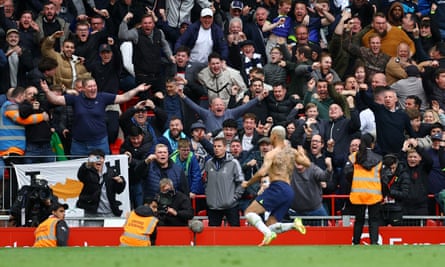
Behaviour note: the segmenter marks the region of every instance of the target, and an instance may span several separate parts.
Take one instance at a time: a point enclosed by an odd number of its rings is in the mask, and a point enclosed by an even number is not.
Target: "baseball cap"
[[[244,47],[246,45],[251,45],[255,47],[255,43],[251,40],[245,40],[243,41],[239,44],[240,48]]]
[[[230,5],[231,8],[234,9],[238,9],[242,10],[244,6],[243,2],[236,0],[234,1],[232,1]]]
[[[6,36],[7,36],[11,33],[17,33],[18,35],[19,31],[17,29],[13,28],[12,28],[8,30],[7,29]]]
[[[209,8],[205,8],[201,10],[200,16],[203,17],[209,16],[213,17],[213,11]]]
[[[103,52],[104,51],[112,51],[111,47],[109,46],[111,45],[105,44],[101,44],[99,48],[99,53]]]
[[[440,133],[436,133],[438,134],[435,134],[431,136],[431,140],[437,140],[442,141],[442,134]]]
[[[202,121],[200,121],[200,120],[196,122],[191,125],[190,130],[191,131],[195,130],[193,129],[198,129],[200,128],[206,130],[206,128]]]
[[[186,20],[185,20],[181,22],[180,26],[187,25],[188,26],[192,23],[190,21]]]
[[[405,68],[405,71],[408,77],[410,77],[415,76],[413,77],[418,77],[420,76],[420,72],[418,68],[414,65],[410,65]]]
[[[261,145],[262,143],[271,144],[270,138],[268,137],[263,137],[258,140],[258,145]]]

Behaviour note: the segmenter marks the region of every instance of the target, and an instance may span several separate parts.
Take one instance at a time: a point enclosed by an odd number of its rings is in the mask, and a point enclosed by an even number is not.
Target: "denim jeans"
[[[86,156],[90,153],[89,152],[95,149],[99,149],[103,150],[105,154],[110,154],[110,149],[107,135],[103,138],[98,140],[90,141],[78,141],[73,138],[72,140],[71,151],[71,155],[82,156]]]
[[[50,162],[54,162],[56,158],[54,153],[49,142],[40,144],[38,143],[29,143],[29,141],[26,145],[25,157],[24,162],[25,164],[40,163]]]

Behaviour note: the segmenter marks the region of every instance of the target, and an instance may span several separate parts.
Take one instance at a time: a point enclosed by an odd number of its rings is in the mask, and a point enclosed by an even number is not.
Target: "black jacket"
[[[98,59],[99,49],[100,44],[107,43],[108,32],[103,30],[89,35],[87,41],[83,42],[75,35],[73,39],[75,44],[75,55],[85,58],[85,65],[90,72],[90,66]]]
[[[410,179],[409,174],[406,170],[405,164],[399,163],[395,173],[393,174],[389,172],[389,168],[387,167],[382,168],[381,178],[382,188],[382,193],[384,197],[388,197],[395,198],[396,202],[400,202],[407,198],[408,198],[410,185]]]
[[[98,90],[102,92],[107,92],[117,94],[119,89],[119,85],[120,77],[122,70],[122,56],[119,49],[116,45],[112,45],[112,50],[113,54],[110,62],[105,64],[102,63],[101,59],[94,58],[87,66],[92,75],[95,79],[97,84]],[[96,51],[97,47],[93,50]],[[97,53],[93,54],[97,56]]]
[[[350,112],[351,118],[349,119],[344,116],[342,116],[335,120],[323,121],[324,125],[325,133],[323,137],[325,141],[326,141],[332,138],[335,142],[334,151],[333,163],[334,167],[337,166],[343,166],[347,159],[349,152],[349,146],[351,141],[355,135],[359,132],[360,128],[360,120],[359,115],[356,109],[351,109]]]
[[[31,51],[26,48],[22,47],[22,54],[18,56],[17,86],[21,86],[25,87],[27,84],[27,79],[26,74],[33,69],[33,57]],[[6,93],[6,92],[11,86],[10,75],[9,58],[7,58],[7,62],[5,66],[0,69],[0,92]],[[2,49],[6,53],[8,50],[8,45]]]
[[[25,126],[26,140],[27,142],[37,144],[49,144],[51,139],[52,132],[51,131],[51,127],[50,123],[46,121],[41,122],[36,124],[27,125]],[[43,113],[44,111],[48,112],[46,107],[44,107],[44,103],[40,103],[40,107],[37,111],[33,108],[33,104],[30,102],[25,100],[24,102],[19,105],[19,112],[21,118],[25,118],[33,114]]]
[[[166,121],[168,117],[164,110],[156,106],[153,111],[155,116],[148,118],[148,122],[147,127],[143,128],[140,126],[147,136],[147,132],[151,134],[155,144],[157,141],[157,137],[162,135],[164,131],[164,126]],[[119,119],[119,124],[122,129],[125,137],[127,136],[132,126],[139,126],[133,118],[134,113],[135,115],[136,109],[132,107],[123,112]],[[150,132],[149,126],[152,130]]]
[[[421,153],[422,160],[417,166],[413,167],[407,167],[407,171],[409,175],[410,179],[410,183],[408,196],[404,203],[404,207],[410,210],[415,209],[418,207],[426,207],[428,200],[428,180],[429,174],[432,168],[433,163],[431,157],[426,153]],[[401,152],[401,156],[406,160],[406,154]]]
[[[137,165],[142,163],[148,155],[151,150],[154,150],[153,147],[155,144],[151,135],[144,135],[144,137],[140,147],[134,147],[131,143],[129,137],[126,137],[124,142],[119,149],[121,154],[127,152],[131,153],[132,157],[129,163],[129,181],[130,185],[134,185],[141,182],[140,176],[136,174],[135,169]]]
[[[194,215],[194,211],[192,207],[190,198],[185,194],[177,190],[171,198],[171,204],[163,206],[161,199],[167,196],[163,194],[159,194],[158,197],[159,201],[158,212],[159,221],[158,225],[163,226],[188,226],[188,220],[192,219]],[[174,208],[177,212],[177,217],[170,214],[165,212],[166,207]]]
[[[89,213],[96,213],[99,205],[101,192],[101,187],[99,174],[98,174],[96,169],[87,167],[87,163],[83,163],[79,169],[77,174],[78,178],[84,185],[78,199],[77,203],[77,207],[83,209]],[[118,208],[122,203],[116,200],[116,194],[120,194],[124,191],[126,184],[125,179],[121,184],[112,179],[112,177],[117,176],[113,172],[113,170],[108,169],[106,173],[103,175],[104,181],[103,187],[104,185],[106,187],[107,197],[110,203],[111,210],[115,216],[120,216],[123,212]]]
[[[287,120],[287,117],[290,112],[295,106],[298,102],[294,97],[287,95],[286,94],[286,98],[282,101],[277,101],[273,95],[269,95],[265,100],[266,101],[270,116],[273,118],[275,126],[276,125],[280,125],[284,126]]]

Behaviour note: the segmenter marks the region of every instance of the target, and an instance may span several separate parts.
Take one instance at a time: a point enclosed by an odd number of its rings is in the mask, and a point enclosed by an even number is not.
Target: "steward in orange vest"
[[[120,238],[120,246],[151,246],[154,242],[156,238],[158,219],[154,215],[153,210],[148,206],[142,205],[144,206],[140,206],[131,212],[127,219],[126,223],[124,227],[124,232]]]
[[[383,200],[382,191],[382,187],[380,179],[380,171],[382,167],[381,161],[372,166],[364,166],[360,164],[356,163],[353,164],[354,170],[351,188],[350,197],[349,197],[352,204],[361,205],[372,205],[380,202]],[[356,154],[355,153],[351,156],[355,158]]]
[[[351,169],[352,173],[352,179],[351,190],[349,198],[352,204],[352,208],[355,216],[355,221],[353,229],[353,244],[360,244],[365,220],[366,210],[368,210],[368,219],[370,240],[371,244],[378,244],[379,234],[379,228],[381,217],[381,203],[383,199],[382,192],[382,187],[380,177],[380,173],[382,165],[382,157],[372,151],[375,139],[372,135],[366,133],[361,136],[361,140],[358,152],[351,155],[348,163],[345,169]]]
[[[67,246],[67,243],[69,235],[69,230],[68,226],[64,220],[65,214],[65,210],[69,208],[67,204],[56,203],[52,209],[52,215],[47,219],[40,224],[35,231],[35,240],[34,247],[48,247]]]

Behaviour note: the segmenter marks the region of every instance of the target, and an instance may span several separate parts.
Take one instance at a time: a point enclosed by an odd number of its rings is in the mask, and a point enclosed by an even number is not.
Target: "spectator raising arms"
[[[94,79],[90,78],[83,81],[84,92],[79,95],[57,95],[53,92],[49,90],[48,86],[45,81],[41,80],[41,87],[50,102],[56,105],[69,105],[73,107],[74,117],[72,135],[71,155],[87,155],[92,148],[99,148],[109,155],[109,148],[107,130],[105,119],[106,114],[105,107],[111,104],[119,104],[128,101],[138,93],[146,91],[151,85],[142,84],[131,90],[121,95],[111,94],[110,93],[98,92],[96,83]]]

